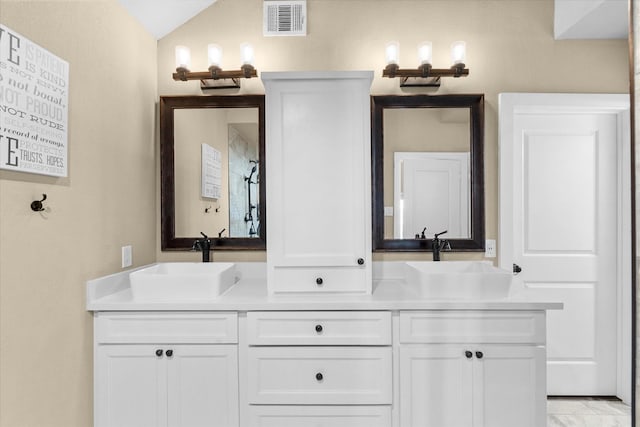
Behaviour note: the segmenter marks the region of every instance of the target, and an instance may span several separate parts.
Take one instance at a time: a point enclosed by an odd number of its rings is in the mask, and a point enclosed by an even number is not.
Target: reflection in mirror
[[[483,125],[483,95],[445,95],[437,96],[418,95],[414,96],[372,96],[373,226],[373,243],[375,251],[430,251],[433,235],[448,230],[442,237],[448,240],[453,251],[484,251]]]
[[[197,236],[201,231],[210,236],[241,237],[256,237],[259,230],[258,197],[259,163],[258,140],[258,108],[229,109],[225,108],[187,109],[176,110],[174,114],[175,176],[176,191],[175,228],[176,234],[182,236]],[[220,161],[212,170],[211,182],[207,184],[206,165],[202,166],[203,146],[215,153]],[[202,185],[216,186],[216,182],[220,184],[217,191],[203,191]]]
[[[469,163],[470,158],[469,109],[416,108],[412,109],[390,109],[384,112],[384,206],[393,206],[385,217],[385,238],[405,239],[414,238],[416,234],[430,236],[447,229],[446,238],[470,238],[470,186]]]
[[[173,96],[161,97],[160,103],[161,183],[161,250],[190,250],[195,239],[200,238],[202,232],[214,239],[214,247],[225,249],[264,249],[266,245],[265,229],[264,176],[264,95],[247,95],[243,96]]]

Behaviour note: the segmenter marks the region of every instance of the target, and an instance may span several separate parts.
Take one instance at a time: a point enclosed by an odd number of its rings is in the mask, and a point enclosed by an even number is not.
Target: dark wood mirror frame
[[[259,213],[261,224],[258,237],[252,238],[217,238],[212,237],[214,249],[225,250],[266,250],[266,193],[264,117],[264,95],[237,95],[235,96],[160,96],[160,151],[161,173],[161,250],[165,251],[182,250],[191,250],[195,240],[203,237],[199,236],[187,237],[176,237],[175,232],[175,186],[174,163],[174,113],[176,109],[219,108],[258,108],[259,154],[259,174],[260,178],[259,195]]]
[[[383,115],[385,109],[428,108],[470,108],[470,131],[471,201],[471,235],[469,239],[447,239],[445,234],[442,238],[450,241],[451,251],[485,251],[484,177],[484,94],[455,94],[453,95],[443,95],[371,96],[372,107],[372,197],[373,215],[372,219],[373,247],[374,252],[395,251],[432,251],[432,239],[384,239],[384,229],[383,158],[384,138]]]

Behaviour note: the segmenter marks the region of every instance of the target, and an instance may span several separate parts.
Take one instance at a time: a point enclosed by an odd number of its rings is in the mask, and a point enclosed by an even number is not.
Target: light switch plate
[[[128,267],[132,265],[132,245],[122,246],[122,268],[124,268]]]
[[[485,249],[485,257],[488,258],[495,258],[496,256],[496,240],[492,239],[488,239],[486,240]]]

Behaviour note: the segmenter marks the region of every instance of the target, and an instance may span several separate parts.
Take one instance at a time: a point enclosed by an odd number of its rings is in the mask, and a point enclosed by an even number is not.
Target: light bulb
[[[418,57],[421,65],[429,64],[430,66],[432,63],[432,42],[428,41],[424,41],[418,45]]]
[[[386,61],[388,65],[393,64],[397,65],[399,61],[399,43],[397,42],[388,42],[385,47]]]
[[[254,58],[254,54],[253,47],[248,43],[242,43],[240,47],[241,53],[241,57],[242,65],[253,65]]]
[[[466,43],[463,41],[455,41],[451,46],[451,58],[453,65],[464,64],[466,59]]]
[[[222,49],[219,45],[215,44],[209,44],[207,49],[208,53],[208,61],[209,67],[221,67],[222,53]]]
[[[191,64],[191,60],[190,49],[185,46],[176,46],[175,51],[175,57],[176,69],[183,68],[189,70]]]

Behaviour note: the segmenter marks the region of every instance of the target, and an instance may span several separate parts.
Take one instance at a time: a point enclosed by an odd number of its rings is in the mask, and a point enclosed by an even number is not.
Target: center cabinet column
[[[373,76],[373,71],[354,71],[350,72],[286,72],[262,73],[261,78],[265,86],[266,150],[267,188],[267,242],[268,290],[270,294],[296,292],[337,293],[353,293],[370,294],[372,290],[371,256],[370,87]]]

